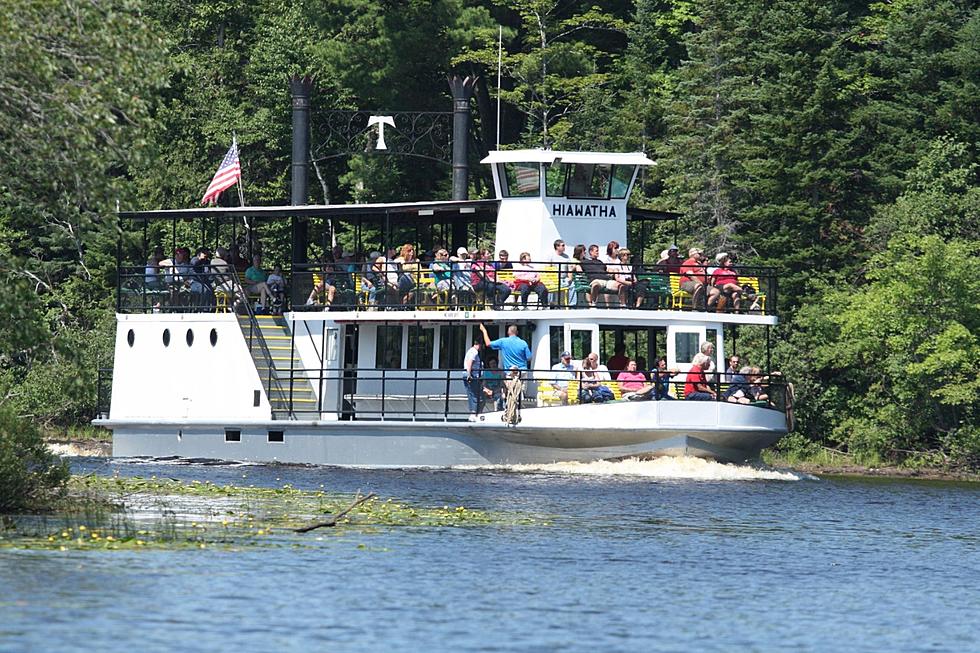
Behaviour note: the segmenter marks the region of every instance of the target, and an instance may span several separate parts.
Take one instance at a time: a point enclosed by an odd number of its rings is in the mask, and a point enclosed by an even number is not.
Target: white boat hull
[[[382,467],[446,466],[500,464],[532,464],[671,455],[699,456],[734,463],[757,458],[761,450],[787,434],[784,414],[765,408],[712,402],[654,401],[524,409],[519,425],[504,425],[500,413],[489,413],[480,422],[404,421],[271,421],[159,420],[102,420],[97,422],[114,430],[113,455],[121,457],[179,457],[239,461]],[[282,431],[282,442],[270,441],[269,431]],[[240,431],[240,439],[229,441],[225,434],[227,430]]]

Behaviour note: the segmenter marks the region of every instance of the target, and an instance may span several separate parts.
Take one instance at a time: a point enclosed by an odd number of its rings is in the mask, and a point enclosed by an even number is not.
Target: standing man
[[[566,248],[566,244],[563,240],[559,239],[553,242],[554,252],[549,261],[556,266],[557,270],[559,285],[559,291],[552,299],[552,304],[559,307],[561,303],[561,295],[563,290],[567,290],[567,306],[575,306],[577,302],[577,296],[573,281],[573,269],[571,257],[565,252]]]
[[[485,346],[501,352],[501,369],[507,372],[516,367],[520,372],[528,369],[531,358],[531,352],[527,343],[518,336],[518,329],[516,325],[510,325],[507,329],[507,337],[501,338],[491,341],[484,325],[481,322],[480,327]]]
[[[482,408],[483,400],[482,361],[480,357],[481,342],[476,339],[467,351],[464,358],[464,385],[467,393],[468,407],[470,412],[469,421],[473,422],[477,421]]]

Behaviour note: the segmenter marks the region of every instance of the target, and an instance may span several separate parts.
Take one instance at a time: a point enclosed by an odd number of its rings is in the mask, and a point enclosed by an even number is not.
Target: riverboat
[[[692,359],[706,341],[714,344],[714,366],[721,371],[744,329],[764,329],[767,360],[770,330],[776,323],[776,277],[766,268],[738,268],[741,283],[753,286],[754,301],[737,311],[711,312],[679,288],[677,274],[640,260],[647,243],[639,242],[632,264],[646,299],[638,309],[633,295],[624,307],[616,294],[603,294],[593,306],[587,299],[589,287],[573,264],[554,259],[554,242],[600,244],[644,239],[648,220],[672,216],[630,208],[627,199],[643,167],[654,163],[643,154],[517,150],[491,152],[482,162],[491,166],[495,199],[350,205],[250,207],[121,212],[120,221],[142,227],[144,255],[166,239],[172,250],[200,227],[200,242],[239,242],[251,248],[262,230],[291,229],[292,250],[283,266],[288,290],[280,312],[257,311],[246,280],[221,268],[192,268],[167,260],[160,270],[149,270],[139,258],[119,265],[114,365],[100,380],[100,415],[93,423],[113,430],[113,455],[362,466],[433,466],[530,464],[686,454],[729,462],[753,459],[788,432],[786,386],[778,376],[766,376],[768,400],[746,405],[724,401],[723,375],[711,375],[719,400],[683,401],[683,381]],[[515,292],[506,299],[466,287],[465,263],[441,289],[426,265],[385,266],[386,278],[410,277],[402,289],[371,290],[367,281],[370,262],[340,260],[329,265],[304,263],[311,228],[325,233],[343,223],[356,238],[355,250],[376,243],[410,242],[418,248],[451,243],[450,253],[493,234],[496,252],[529,253],[549,294],[547,302],[531,293],[526,307]],[[573,375],[564,402],[557,397],[553,367],[565,350],[578,362],[594,351],[605,357],[618,347],[651,363],[662,355],[675,371],[670,399],[638,401],[627,400],[615,381],[604,382],[615,398],[603,403],[580,403]],[[481,336],[480,325],[496,338],[514,324],[533,354],[504,411],[491,402],[475,421],[468,409],[462,369],[466,349]],[[515,282],[504,265],[497,282]],[[332,303],[324,301],[331,285]]]

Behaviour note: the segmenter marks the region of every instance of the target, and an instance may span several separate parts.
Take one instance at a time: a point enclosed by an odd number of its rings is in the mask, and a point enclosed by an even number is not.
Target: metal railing
[[[336,412],[339,405],[346,406],[354,420],[423,420],[446,421],[464,420],[471,414],[461,370],[410,370],[375,368],[356,370],[358,391],[346,390],[343,385],[346,370],[325,370],[314,368],[290,369],[290,388],[294,379],[302,379],[313,387],[313,396],[300,399],[291,392],[289,396],[289,414]],[[778,374],[748,378],[742,383],[725,382],[723,374],[708,374],[708,383],[715,395],[705,400],[758,407],[786,412],[787,382]],[[548,407],[593,402],[587,398],[583,373],[577,370],[566,377],[551,369],[524,371],[524,407]],[[653,371],[646,385],[648,391],[641,401],[695,401],[685,398],[686,373],[658,378]],[[501,409],[505,376],[501,370],[485,371],[476,388],[482,400],[479,412],[490,412]],[[600,378],[596,383],[609,389],[610,401],[622,401],[635,392],[623,387],[624,381]],[[338,384],[328,397],[324,397],[331,382]],[[562,389],[572,396],[560,397]]]
[[[615,308],[776,315],[778,281],[772,268],[740,266],[735,269],[738,282],[723,288],[715,285],[714,267],[704,267],[699,274],[683,275],[667,266],[646,264],[630,265],[628,271],[612,266],[589,269],[573,263],[530,262],[530,269],[510,268],[508,262],[439,261],[414,264],[387,263],[382,265],[342,262],[317,265],[299,265],[287,273],[287,282],[308,299],[291,310],[511,310]],[[241,304],[253,299],[242,287],[237,273],[223,274],[168,269],[158,275],[146,275],[143,267],[121,268],[118,275],[117,312],[197,312],[233,310],[236,298]],[[230,298],[224,290],[234,284],[242,296]]]
[[[106,419],[110,416],[112,392],[113,368],[99,368],[97,380],[96,415],[98,419]]]

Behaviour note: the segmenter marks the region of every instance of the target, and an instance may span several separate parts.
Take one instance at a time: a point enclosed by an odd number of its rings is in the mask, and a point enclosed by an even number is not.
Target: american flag
[[[201,201],[202,205],[217,201],[218,198],[223,191],[233,186],[235,183],[240,181],[241,175],[241,170],[238,153],[237,142],[234,142],[224,157],[217,171],[209,185]]]

